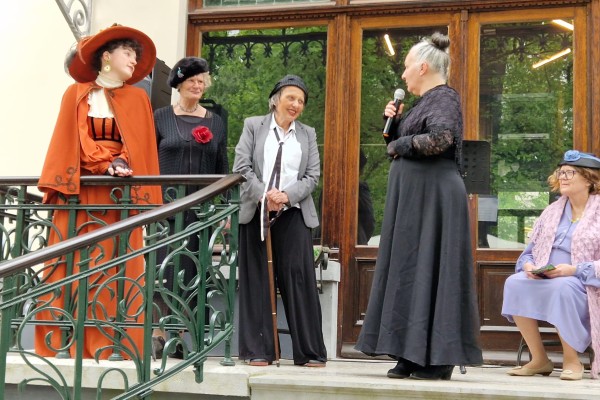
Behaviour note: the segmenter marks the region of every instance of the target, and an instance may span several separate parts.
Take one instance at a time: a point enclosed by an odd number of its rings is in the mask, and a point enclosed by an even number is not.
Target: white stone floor
[[[249,372],[249,385],[252,391],[252,399],[320,399],[324,398],[339,399],[476,399],[488,398],[509,399],[515,398],[546,399],[589,399],[600,398],[600,380],[590,380],[589,371],[585,373],[583,380],[574,382],[560,381],[560,370],[556,370],[548,377],[539,376],[531,377],[510,377],[506,373],[510,367],[491,366],[469,367],[463,376],[456,367],[451,381],[423,381],[408,379],[390,379],[386,377],[386,371],[396,363],[385,361],[345,360],[330,361],[326,368],[316,369],[293,366],[290,361],[284,360],[279,368],[275,366],[263,367],[251,367],[243,364],[236,367]],[[296,396],[303,392],[303,397]]]
[[[505,372],[511,367],[488,365],[477,367],[468,367],[465,376],[456,367],[451,381],[423,381],[408,379],[390,379],[386,377],[386,371],[394,366],[394,362],[377,360],[330,360],[325,368],[313,368],[294,366],[292,360],[282,360],[280,366],[252,367],[236,359],[236,366],[222,366],[220,357],[210,357],[204,365],[204,382],[197,384],[191,368],[155,388],[156,393],[175,395],[203,395],[202,398],[234,398],[258,400],[269,399],[287,400],[296,399],[342,399],[346,400],[371,399],[383,400],[388,399],[586,399],[600,399],[600,380],[591,380],[589,370],[585,372],[583,380],[571,382],[559,380],[560,371],[558,367],[549,377],[510,377]],[[6,383],[18,383],[25,376],[24,367],[16,360],[9,360],[9,372]],[[92,381],[112,363],[104,361],[98,364],[86,359],[86,376]],[[68,361],[64,361],[64,368],[68,368]],[[169,359],[168,364],[176,362]]]

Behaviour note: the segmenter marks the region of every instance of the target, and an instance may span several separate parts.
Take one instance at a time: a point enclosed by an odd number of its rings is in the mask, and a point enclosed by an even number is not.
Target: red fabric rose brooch
[[[192,131],[192,135],[196,142],[205,144],[211,141],[213,137],[213,135],[209,128],[205,126],[196,126]]]

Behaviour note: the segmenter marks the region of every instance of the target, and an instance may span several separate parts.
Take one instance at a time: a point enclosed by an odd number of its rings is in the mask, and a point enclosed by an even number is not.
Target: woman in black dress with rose
[[[160,169],[161,175],[202,174],[227,174],[229,170],[227,154],[225,125],[219,116],[199,104],[200,99],[211,84],[207,61],[202,58],[192,57],[185,57],[175,64],[169,75],[168,84],[179,92],[180,97],[176,105],[161,108],[154,111]],[[178,270],[184,272],[183,282],[175,282],[174,269],[170,265],[164,272],[164,286],[171,291],[188,285],[198,274],[197,265],[189,257],[179,257]],[[163,333],[156,329],[153,339],[154,356],[160,357],[164,342]],[[166,315],[169,310],[161,296],[156,294],[154,300],[161,311],[161,315]],[[187,248],[191,251],[197,251],[199,246],[198,235],[191,235]],[[184,227],[197,220],[193,211],[185,214]],[[195,298],[186,298],[184,291],[183,298],[193,311],[196,304]],[[188,185],[185,196],[199,189]],[[173,197],[174,193],[165,193],[165,201]],[[175,355],[181,357],[179,350]]]

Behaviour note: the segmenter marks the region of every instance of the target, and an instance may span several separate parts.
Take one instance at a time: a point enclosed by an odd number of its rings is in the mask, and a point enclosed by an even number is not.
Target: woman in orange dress
[[[78,195],[80,204],[111,205],[116,203],[111,196],[112,186],[80,186],[81,175],[110,175],[118,177],[137,175],[159,175],[158,159],[152,110],[148,96],[142,89],[132,86],[150,73],[156,60],[155,46],[148,36],[137,30],[116,24],[94,35],[81,39],[76,48],[67,58],[65,65],[69,73],[77,82],[68,87],[63,97],[56,125],[51,139],[38,187],[44,194],[44,204],[67,205],[69,196]],[[83,338],[73,337],[69,322],[66,336],[61,339],[61,329],[54,325],[37,325],[35,331],[35,350],[37,354],[48,357],[58,355],[64,357],[74,354],[76,340],[84,340],[83,357],[105,359],[115,352],[126,358],[140,357],[143,343],[143,329],[138,326],[124,330],[116,338],[112,323],[116,320],[139,324],[144,322],[144,258],[140,256],[125,263],[123,276],[115,280],[116,271],[120,271],[121,266],[92,275],[88,280],[89,290],[86,307],[88,319],[95,320],[96,326],[85,327]],[[48,244],[52,245],[75,235],[82,234],[121,220],[121,210],[106,209],[97,211],[78,211],[74,232],[68,229],[69,210],[55,210]],[[39,298],[36,319],[48,321],[64,320],[69,314],[77,318],[77,288],[79,282],[75,282],[68,293],[63,289],[59,295],[49,294]],[[68,270],[65,258],[57,259],[45,266],[42,283],[52,283],[78,272],[79,253],[75,252],[72,270]],[[117,255],[119,240],[112,238],[101,242],[92,250],[89,268],[105,263]],[[158,204],[162,203],[160,187],[132,187],[131,194],[132,202],[139,205]],[[143,246],[142,228],[132,231],[127,244],[132,251]],[[117,309],[117,280],[124,282],[125,307]]]

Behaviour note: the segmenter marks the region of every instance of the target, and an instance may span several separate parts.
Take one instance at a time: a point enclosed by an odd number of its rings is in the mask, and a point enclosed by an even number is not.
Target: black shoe
[[[412,373],[421,368],[419,365],[407,360],[399,359],[396,366],[392,369],[387,372],[387,377],[392,378],[399,379],[403,379],[409,377]]]
[[[174,353],[168,355],[168,357],[173,358],[180,359],[184,359],[184,354],[183,345],[180,343],[179,342],[176,346],[175,351]]]
[[[410,378],[422,380],[450,380],[454,367],[453,365],[431,365],[422,368],[414,372],[410,376]]]
[[[162,358],[165,341],[163,337],[161,336],[153,336],[152,339],[152,357],[155,362],[157,358],[158,359]]]

